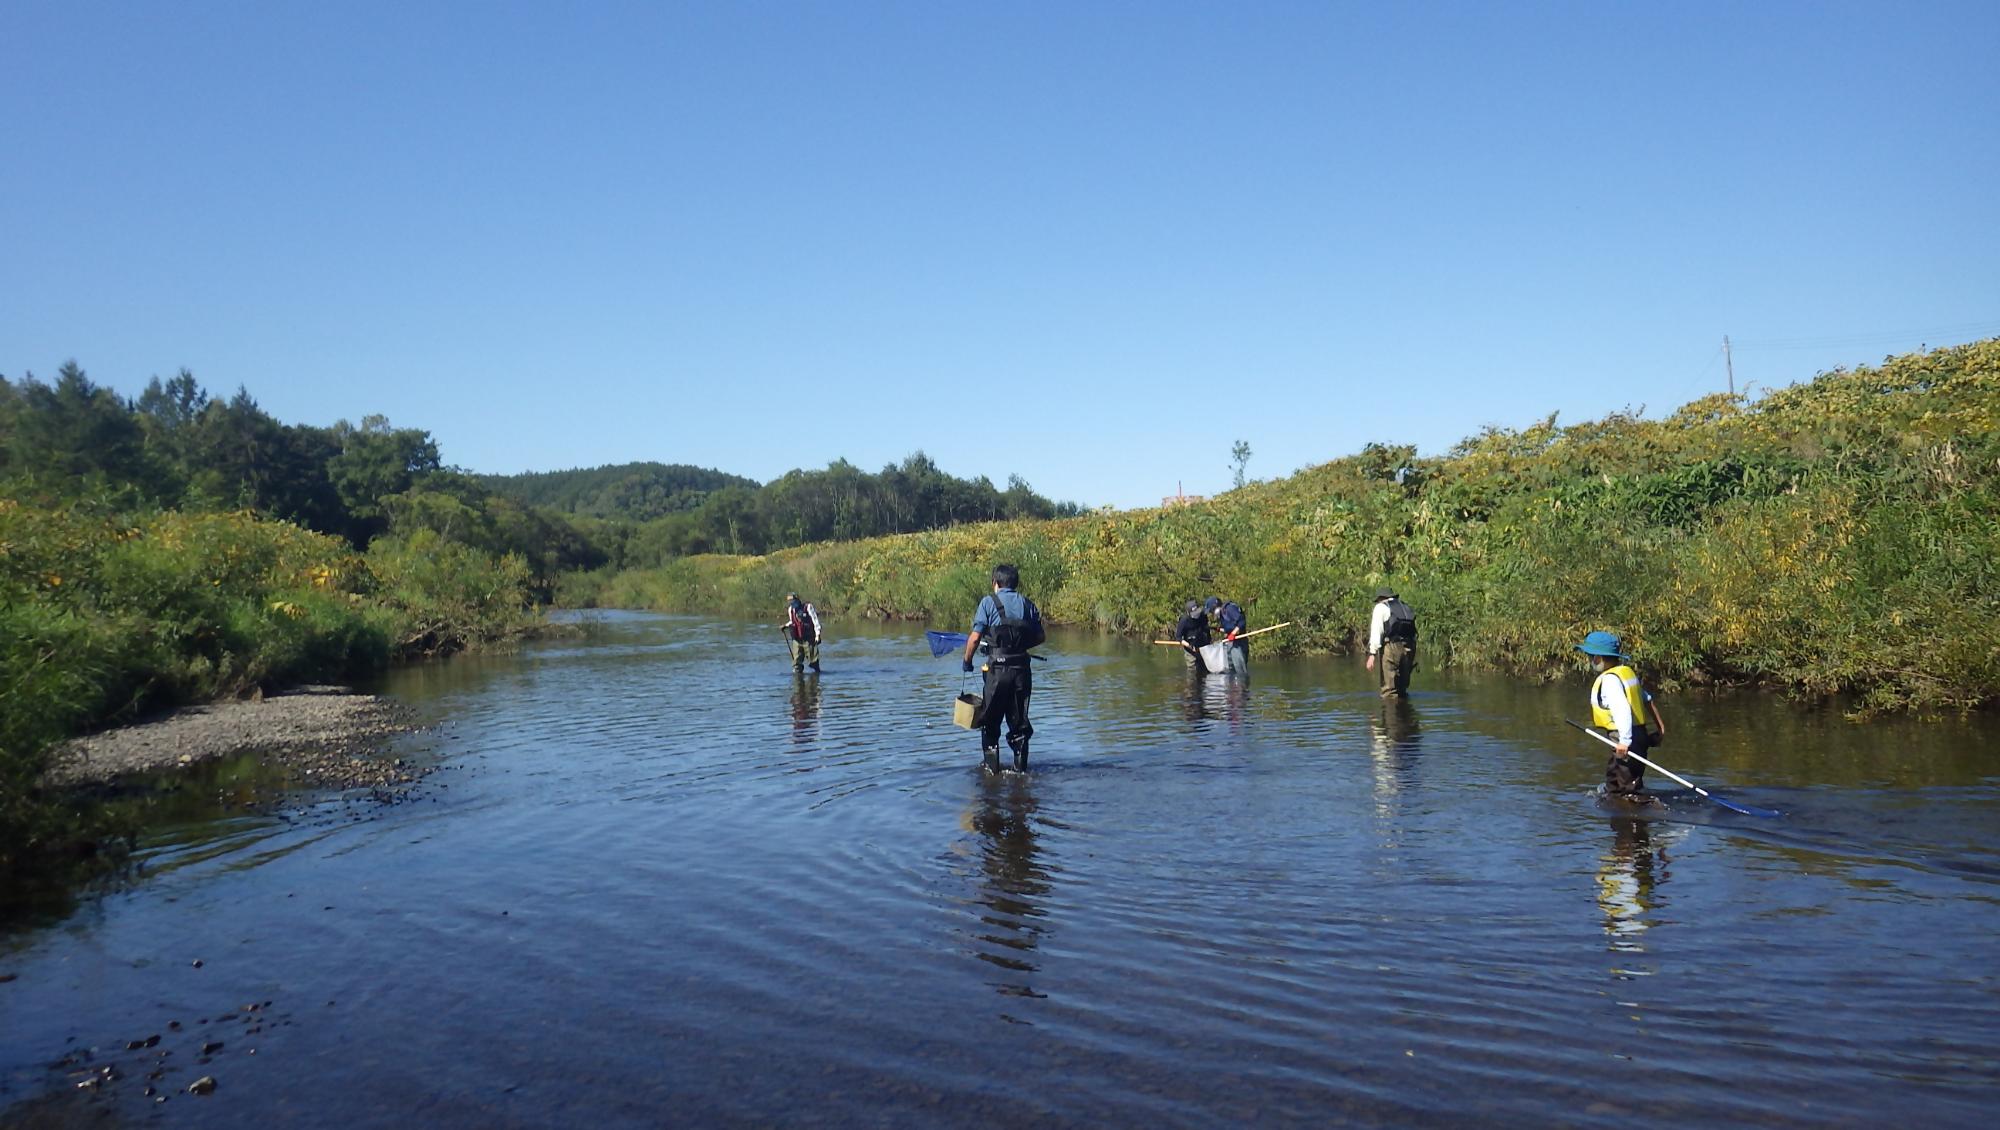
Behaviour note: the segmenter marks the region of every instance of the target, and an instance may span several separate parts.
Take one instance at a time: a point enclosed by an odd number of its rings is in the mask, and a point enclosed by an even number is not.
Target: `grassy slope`
[[[1323,652],[1355,648],[1375,585],[1392,584],[1419,612],[1427,660],[1541,675],[1567,670],[1573,642],[1592,627],[1619,631],[1661,682],[1761,682],[1809,693],[1862,693],[1867,708],[1967,708],[1995,703],[2000,681],[2000,339],[1889,360],[1879,367],[1833,372],[1749,404],[1716,395],[1658,421],[1620,415],[1576,425],[1487,432],[1432,460],[1382,446],[1190,507],[985,525],[796,549],[760,558],[694,557],[655,570],[575,580],[572,599],[618,606],[774,615],[784,592],[797,588],[834,614],[964,621],[993,561],[1019,563],[1027,590],[1056,622],[1159,631],[1185,599],[1214,592],[1246,603],[1255,623],[1298,622],[1272,641],[1282,651]]]

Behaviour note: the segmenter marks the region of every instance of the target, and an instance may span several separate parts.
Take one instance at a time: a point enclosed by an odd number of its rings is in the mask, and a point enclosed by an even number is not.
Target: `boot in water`
[[[997,747],[983,747],[983,767],[986,772],[993,774],[1001,773],[1002,768]]]
[[[1013,751],[1013,767],[1016,772],[1025,774],[1028,770],[1028,748],[1024,741],[1020,747]]]

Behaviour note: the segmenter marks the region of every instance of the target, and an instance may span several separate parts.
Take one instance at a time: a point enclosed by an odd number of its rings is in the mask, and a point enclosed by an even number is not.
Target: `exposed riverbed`
[[[834,626],[822,676],[794,676],[774,628],[732,621],[612,614],[596,638],[406,669],[382,688],[427,728],[386,752],[440,768],[398,804],[357,803],[352,791],[290,793],[280,805],[188,804],[149,829],[136,874],[0,941],[0,1124],[90,1125],[94,1118],[208,1126],[853,1125],[1584,1125],[1984,1125],[2000,1090],[2000,786],[1990,721],[1852,723],[1759,694],[1668,701],[1672,735],[1657,759],[1727,796],[1787,814],[1757,821],[1680,794],[1642,820],[1594,804],[1603,751],[1558,721],[1579,715],[1585,678],[1553,688],[1419,671],[1411,703],[1383,706],[1356,661],[1257,662],[1249,683],[1188,681],[1174,652],[1089,636],[1059,636],[1036,671],[1034,763],[1026,777],[980,775],[975,738],[949,724],[957,663],[931,657],[918,628]]]

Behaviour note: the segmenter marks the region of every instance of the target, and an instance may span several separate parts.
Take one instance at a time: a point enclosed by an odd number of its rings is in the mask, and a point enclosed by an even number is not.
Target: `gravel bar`
[[[70,740],[57,748],[44,781],[52,785],[106,782],[125,775],[192,765],[251,752],[300,772],[318,784],[338,788],[406,783],[418,774],[396,761],[380,757],[392,737],[418,729],[407,708],[379,696],[352,693],[345,687],[304,687],[254,700],[228,701],[184,708],[160,719]]]

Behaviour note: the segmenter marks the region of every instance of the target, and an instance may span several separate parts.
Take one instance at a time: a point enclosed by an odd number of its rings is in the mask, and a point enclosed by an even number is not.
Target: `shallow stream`
[[[1740,816],[1678,791],[1640,819],[1592,800],[1604,751],[1559,722],[1578,715],[1586,677],[1556,687],[1419,670],[1411,702],[1384,707],[1355,660],[1254,661],[1250,681],[1188,680],[1175,651],[1089,635],[1058,635],[1035,672],[1033,765],[1026,776],[980,774],[976,738],[950,724],[957,663],[931,657],[917,627],[833,625],[822,676],[794,676],[775,627],[701,618],[606,614],[591,639],[399,671],[385,688],[433,725],[399,751],[442,765],[405,803],[299,796],[270,812],[182,808],[147,834],[137,875],[0,939],[0,1124],[270,1126],[1353,1124],[1985,1126],[2000,1092],[2000,779],[1992,720],[1855,724],[1766,695],[1678,696],[1658,760],[1728,798],[1785,812],[1777,821]]]

